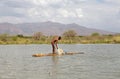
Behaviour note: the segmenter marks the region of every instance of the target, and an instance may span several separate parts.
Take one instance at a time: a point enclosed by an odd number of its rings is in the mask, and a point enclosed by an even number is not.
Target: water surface
[[[64,51],[69,52],[73,51],[74,52],[84,52],[84,54],[71,55],[61,56],[40,57],[32,57],[32,54],[39,53],[50,53],[51,51],[51,45],[43,44],[39,45],[0,45],[0,79],[120,79],[120,45],[118,44],[71,44],[73,45],[65,44],[61,44],[58,46],[64,50]]]

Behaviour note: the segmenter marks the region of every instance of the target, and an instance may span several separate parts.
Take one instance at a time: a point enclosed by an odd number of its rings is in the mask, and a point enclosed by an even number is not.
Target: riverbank
[[[102,35],[98,36],[82,36],[68,37],[62,37],[62,40],[59,41],[60,44],[103,44],[101,43],[110,44],[120,44],[120,35]],[[35,39],[31,36],[5,36],[3,37],[4,36],[0,37],[0,44],[50,44],[51,38],[52,40],[53,36],[43,36],[38,39]]]

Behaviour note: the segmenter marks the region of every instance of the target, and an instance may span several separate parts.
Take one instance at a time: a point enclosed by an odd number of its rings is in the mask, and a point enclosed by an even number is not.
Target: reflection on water
[[[58,56],[40,57],[32,57],[32,54],[39,53],[50,53],[51,49],[51,46],[49,45],[44,44],[42,45],[0,45],[0,79],[120,79],[120,45],[118,44],[107,44],[109,45],[103,44],[98,44],[100,45],[94,44],[81,44],[71,45],[63,44],[59,45],[59,47],[66,51],[84,52],[85,54],[70,55],[62,56]]]
[[[57,70],[58,65],[57,67],[59,59],[58,56],[52,56],[53,66],[52,64],[51,72],[49,72],[49,76],[50,75],[52,79],[57,79],[58,68]]]
[[[57,65],[59,58],[58,56],[52,56],[52,60],[54,65]]]

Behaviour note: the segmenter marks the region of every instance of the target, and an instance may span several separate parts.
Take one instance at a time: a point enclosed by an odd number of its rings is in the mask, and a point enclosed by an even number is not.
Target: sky
[[[119,32],[120,34],[120,0],[0,0],[0,23],[6,22],[11,23],[23,23],[27,22],[31,23],[36,22],[42,22],[49,21],[63,23],[65,24],[74,23],[90,28],[94,28],[103,30],[115,32]]]

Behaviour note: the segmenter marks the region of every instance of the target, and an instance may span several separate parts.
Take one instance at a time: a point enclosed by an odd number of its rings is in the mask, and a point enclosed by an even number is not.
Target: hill
[[[60,35],[64,33],[66,31],[70,30],[74,30],[76,31],[78,35],[90,35],[95,32],[99,33],[100,34],[115,34],[114,32],[110,32],[102,30],[90,28],[85,28],[87,27],[81,26],[79,25],[74,23],[70,24],[65,24],[54,22],[49,21],[45,22],[31,23],[22,23],[18,24],[4,23],[0,23],[0,34],[6,33],[9,34],[15,35],[19,34],[28,35],[32,35],[36,32],[41,32],[46,35]]]

